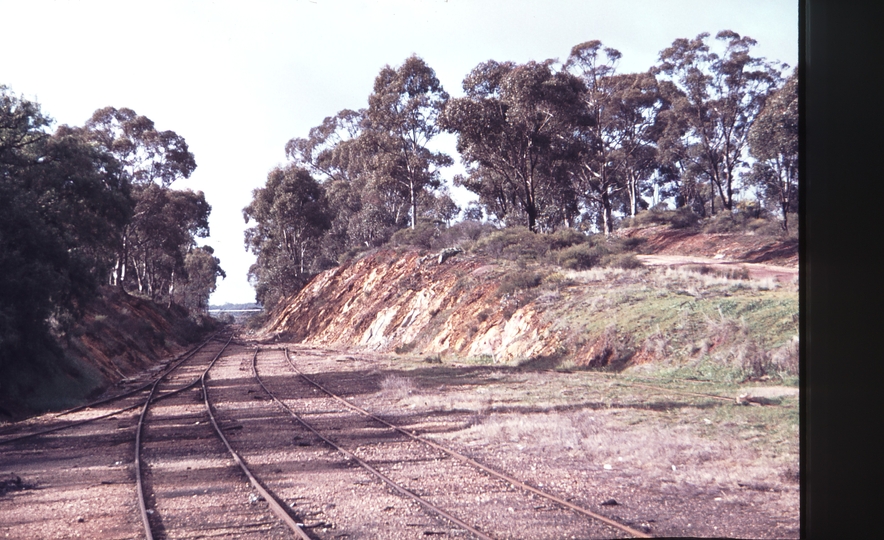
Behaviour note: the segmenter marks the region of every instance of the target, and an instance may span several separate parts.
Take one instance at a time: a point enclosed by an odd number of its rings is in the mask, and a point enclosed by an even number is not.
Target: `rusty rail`
[[[145,402],[141,413],[136,431],[135,453],[134,464],[136,475],[136,489],[138,498],[139,508],[147,540],[152,540],[154,539],[150,524],[146,505],[142,475],[141,470],[141,440],[145,418],[150,405],[153,401],[153,396],[159,383],[173,371],[169,370],[154,382],[149,394]],[[233,337],[231,336],[227,342],[217,354],[203,373],[202,377],[183,387],[162,396],[167,397],[179,393],[192,387],[204,379],[205,375],[218,359],[229,344]]]
[[[426,500],[404,487],[398,484],[378,470],[346,449],[324,436],[287,405],[278,399],[265,385],[257,373],[257,359],[260,349],[256,349],[252,362],[253,375],[260,385],[272,399],[276,403],[284,409],[308,430],[351,460],[358,464],[392,488],[398,493],[415,501],[434,513],[472,533],[477,537],[486,540],[493,540],[486,534]],[[286,349],[286,358],[288,353]]]
[[[466,456],[393,424],[351,403],[331,392],[308,377],[296,367],[289,355],[288,347],[284,349],[286,359],[294,371],[305,380],[323,392],[346,406],[391,428],[413,439],[428,445],[510,484],[549,500],[557,503],[578,513],[604,523],[614,528],[638,538],[653,538],[651,536],[584,508],[573,504],[557,496],[547,493],[507,475],[494,470]]]
[[[208,395],[208,390],[205,381],[209,370],[212,366],[210,365],[200,379],[203,391],[204,403],[212,424],[216,432],[223,442],[236,463],[242,470],[252,485],[260,494],[268,504],[272,512],[289,527],[296,536],[305,540],[310,540],[310,537],[306,534],[302,528],[303,524],[297,523],[278,500],[276,496],[266,489],[252,473],[238,454],[232,447],[220,428],[212,411]]]
[[[217,337],[217,333],[201,344],[179,356],[175,364],[168,369],[154,380],[136,389],[118,395],[60,412],[54,416],[58,417],[98,405],[118,400],[133,395],[146,389],[171,373],[208,343]],[[142,406],[145,404],[141,402],[119,409],[97,416],[45,429],[8,439],[0,440],[0,445],[8,444],[78,426],[120,414]],[[178,393],[187,388],[183,388],[154,398],[157,401]]]

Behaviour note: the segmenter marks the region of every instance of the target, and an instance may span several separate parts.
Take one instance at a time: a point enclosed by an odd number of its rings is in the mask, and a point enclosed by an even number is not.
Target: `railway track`
[[[487,538],[590,538],[649,537],[644,509],[639,522],[630,507],[586,507],[591,499],[560,481],[544,489],[548,478],[534,474],[526,482],[497,454],[471,448],[458,451],[437,442],[431,430],[463,429],[460,411],[449,418],[444,410],[430,413],[388,409],[384,399],[384,414],[373,413],[342,396],[376,392],[376,382],[367,385],[356,382],[361,375],[340,378],[334,363],[355,361],[349,357],[327,360],[326,352],[291,353],[287,348],[257,350],[226,338],[211,339],[173,360],[153,382],[63,415],[75,418],[44,431],[15,435],[0,452],[0,474],[12,463],[29,463],[30,469],[16,469],[26,483],[36,477],[31,489],[14,494],[18,508],[52,508],[51,519],[27,512],[8,512],[10,496],[0,493],[0,537],[33,538],[59,537],[57,531],[69,529],[81,537],[146,539],[214,537],[261,538],[410,538],[432,536]],[[39,481],[39,470],[60,471],[49,484]],[[683,392],[702,398],[725,398],[696,392]],[[132,438],[136,440],[134,468],[132,458]]]
[[[532,531],[545,530],[545,537],[572,536],[576,533],[583,537],[589,534],[595,537],[627,536],[648,538],[647,534],[585,509],[483,465],[472,459],[391,423],[356,406],[326,389],[297,369],[287,350],[283,350],[285,361],[313,391],[299,393],[317,401],[317,391],[338,407],[320,404],[298,410],[287,402],[292,402],[291,383],[272,389],[259,376],[257,350],[252,359],[252,373],[264,390],[279,407],[283,408],[317,439],[333,448],[368,471],[395,492],[420,504],[426,511],[479,538],[494,538],[495,521],[503,514],[511,519],[547,521],[532,524]],[[518,499],[527,497],[555,503],[557,510],[541,505],[546,511],[523,517],[516,516],[513,507],[520,506]],[[446,485],[446,478],[462,478],[464,464],[472,470],[471,476],[479,479],[479,492],[465,493],[464,486]],[[565,512],[574,512],[592,520],[589,524],[578,525],[574,531],[574,519]],[[492,500],[483,502],[479,513],[474,502],[493,492]],[[412,470],[403,475],[401,463],[412,463]],[[356,418],[340,418],[343,410],[356,414]],[[342,421],[348,426],[348,436],[340,431]],[[284,387],[288,390],[289,398],[278,396]],[[487,519],[497,513],[495,506],[501,507],[497,519]],[[569,522],[572,530],[562,529],[564,522]],[[323,419],[329,416],[338,416],[334,419]],[[304,397],[293,400],[305,402]]]
[[[99,406],[121,401],[130,401],[125,406],[106,412],[90,415],[84,418],[66,422],[59,422],[55,425],[34,430],[28,433],[12,435],[33,426],[29,424],[21,425],[1,433],[0,445],[10,444],[32,438],[38,437],[115,416],[142,406],[142,401],[137,395],[154,386],[159,381],[168,376],[196,354],[212,341],[217,339],[218,332],[196,346],[191,348],[172,360],[155,379],[119,394],[53,414],[53,418],[59,418],[90,409],[94,411]]]
[[[177,374],[178,379],[186,378],[192,382],[182,386],[175,380],[158,380],[152,389],[152,394],[162,386],[180,386],[175,390],[168,390],[162,395],[171,397],[160,404],[149,398],[143,407],[136,433],[135,466],[139,508],[144,535],[148,539],[216,536],[244,538],[309,538],[274,496],[266,490],[232,447],[216,419],[207,383],[212,369],[224,355],[230,341],[207,364]],[[247,480],[257,495],[242,481]]]
[[[147,384],[136,388],[63,413],[82,417],[1,440],[0,472],[18,474],[22,479],[20,497],[28,501],[29,508],[47,505],[53,509],[50,516],[27,512],[20,512],[0,518],[0,535],[19,538],[44,538],[54,536],[47,532],[63,523],[63,527],[77,526],[80,537],[131,538],[138,529],[137,514],[127,507],[134,507],[131,443],[137,423],[136,411],[146,400]],[[199,361],[202,352],[217,338],[216,334],[172,360],[149,386],[168,378],[194,361]],[[180,393],[182,388],[172,388],[153,397],[155,402]],[[54,501],[64,501],[60,507]]]

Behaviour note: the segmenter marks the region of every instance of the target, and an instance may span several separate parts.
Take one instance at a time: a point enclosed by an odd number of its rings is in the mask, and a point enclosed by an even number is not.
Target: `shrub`
[[[553,234],[546,235],[549,247],[549,249],[554,251],[568,248],[572,246],[586,243],[588,238],[585,234],[570,228],[557,230]]]
[[[540,275],[529,271],[521,271],[514,273],[505,275],[502,279],[497,290],[497,295],[502,296],[513,293],[520,290],[525,290],[537,287],[541,284],[542,278]]]
[[[449,227],[440,231],[438,241],[445,245],[443,247],[465,244],[469,242],[476,242],[481,238],[490,235],[498,229],[489,224],[471,220],[466,220],[461,222],[456,223]]]
[[[642,262],[636,258],[634,254],[618,254],[607,257],[606,266],[624,269],[633,269],[640,268],[644,266]]]
[[[394,352],[397,354],[406,354],[410,352],[415,349],[416,343],[414,342],[408,342],[410,343],[405,343],[399,346],[395,347]]]
[[[702,225],[701,230],[707,233],[730,233],[747,230],[746,227],[748,219],[746,214],[733,213],[725,211],[722,211],[717,214],[705,220]]]
[[[675,210],[669,210],[667,205],[658,205],[649,210],[640,212],[633,218],[628,218],[624,220],[623,225],[629,227],[636,227],[668,224],[673,228],[680,229],[689,228],[695,226],[699,220],[699,216],[688,207],[682,207]]]
[[[667,212],[668,216],[668,221],[672,228],[679,229],[686,229],[694,227],[699,221],[700,217],[688,207],[683,207],[671,212]]]
[[[607,254],[607,250],[602,246],[591,246],[587,244],[579,244],[559,251],[556,255],[556,262],[561,266],[568,269],[577,270],[585,270],[597,266],[600,262],[603,256]]]
[[[640,237],[628,237],[621,240],[621,245],[624,250],[631,251],[640,252],[642,246],[646,243],[647,239]]]
[[[434,239],[439,235],[439,231],[433,224],[425,222],[418,222],[416,229],[407,228],[396,231],[390,238],[388,245],[395,246],[412,246],[427,249],[434,249]]]
[[[543,235],[536,234],[524,227],[508,227],[494,232],[476,242],[475,250],[486,255],[513,260],[525,258],[540,259],[549,251],[549,245]]]

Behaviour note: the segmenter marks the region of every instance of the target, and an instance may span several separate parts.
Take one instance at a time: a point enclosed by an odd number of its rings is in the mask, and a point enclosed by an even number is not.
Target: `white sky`
[[[365,108],[376,75],[386,63],[396,67],[413,52],[427,61],[451,96],[462,95],[461,80],[479,63],[490,59],[521,62],[551,58],[565,59],[573,45],[595,39],[623,52],[619,72],[645,71],[673,40],[730,29],[758,40],[754,54],[795,66],[798,59],[798,2],[779,0],[394,0],[168,1],[132,2],[0,0],[0,82],[16,93],[37,101],[59,124],[82,125],[96,109],[106,106],[128,107],[152,119],[159,130],[173,130],[186,139],[199,167],[191,177],[172,186],[204,191],[212,208],[210,237],[201,242],[213,246],[227,274],[212,297],[212,304],[253,302],[254,293],[245,276],[255,258],[243,249],[243,208],[250,202],[252,189],[263,186],[269,170],[285,161],[284,145],[290,138],[306,136],[309,129],[343,108]],[[454,153],[453,137],[440,143]]]

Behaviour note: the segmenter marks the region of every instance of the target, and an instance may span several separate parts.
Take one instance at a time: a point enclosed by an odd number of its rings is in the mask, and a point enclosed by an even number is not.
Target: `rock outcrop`
[[[498,285],[505,272],[500,266],[473,256],[459,256],[439,262],[439,253],[422,256],[415,250],[399,254],[387,249],[320,274],[273,316],[263,331],[265,335],[282,333],[289,337],[319,346],[360,346],[379,351],[413,351],[428,354],[450,354],[470,357],[487,356],[499,361],[548,355],[555,351],[557,340],[536,304],[518,295],[500,295]]]

